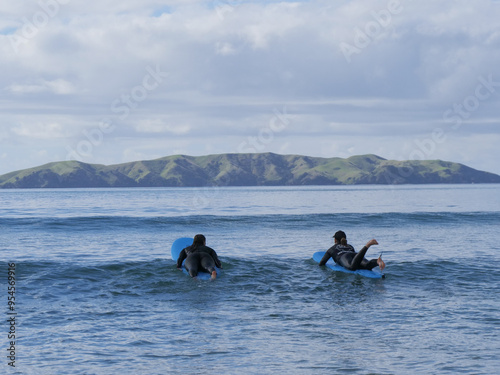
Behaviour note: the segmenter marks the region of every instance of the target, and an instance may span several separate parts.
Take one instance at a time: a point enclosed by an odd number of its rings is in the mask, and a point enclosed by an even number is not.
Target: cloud
[[[69,82],[63,79],[57,79],[50,81],[42,80],[37,84],[20,84],[14,83],[5,89],[15,94],[49,93],[60,95],[67,95],[75,93],[76,89],[71,82]]]
[[[39,139],[47,139],[64,138],[69,135],[64,131],[64,127],[58,123],[35,123],[33,124],[20,124],[17,126],[10,129],[12,133],[22,137],[34,138]]]
[[[168,123],[166,123],[159,119],[149,119],[147,120],[141,120],[134,126],[136,131],[139,133],[155,134],[170,134],[181,135],[189,133],[191,129],[190,125],[184,124],[177,124],[173,125]]]
[[[236,51],[234,47],[229,43],[217,42],[216,45],[216,53],[222,55],[226,56],[227,55],[232,55],[236,53]]]

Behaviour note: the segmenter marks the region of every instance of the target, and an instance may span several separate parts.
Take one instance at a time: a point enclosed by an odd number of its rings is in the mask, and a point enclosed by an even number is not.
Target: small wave
[[[90,216],[59,218],[48,217],[19,218],[0,218],[0,227],[9,228],[14,227],[28,227],[52,230],[106,230],[110,228],[153,228],[177,225],[181,226],[192,225],[203,225],[216,226],[222,228],[235,225],[263,227],[278,225],[283,228],[305,228],[325,225],[329,225],[333,222],[343,226],[349,226],[361,224],[376,227],[381,227],[423,225],[438,225],[442,226],[469,223],[478,224],[498,223],[500,219],[500,212],[415,212],[413,213],[368,213],[364,214],[356,213],[311,214],[301,215],[285,215],[281,214],[271,215],[226,216],[198,215],[171,217],[167,216],[147,217],[117,216]]]

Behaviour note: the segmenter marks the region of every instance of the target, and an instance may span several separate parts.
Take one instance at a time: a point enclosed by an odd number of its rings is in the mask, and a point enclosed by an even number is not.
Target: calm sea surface
[[[385,374],[496,374],[500,365],[500,185],[461,185],[243,188],[0,190],[0,265],[3,308],[1,373],[20,374]],[[358,250],[372,237],[381,243],[369,249],[368,258],[384,253],[386,280],[373,280],[318,267],[311,259],[313,252],[331,247],[333,233],[341,228],[347,233],[349,242]],[[215,282],[193,280],[176,268],[169,249],[175,238],[190,237],[203,232],[209,245],[217,251],[225,269]],[[15,263],[15,368],[9,366],[9,315],[7,274],[9,265]]]

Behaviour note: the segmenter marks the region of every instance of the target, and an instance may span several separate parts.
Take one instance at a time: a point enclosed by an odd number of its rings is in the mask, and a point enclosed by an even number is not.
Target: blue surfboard
[[[171,256],[174,261],[177,262],[181,251],[185,248],[193,244],[193,238],[186,237],[182,237],[175,240],[171,247]],[[197,278],[204,280],[209,280],[212,276],[206,272],[199,272]],[[185,274],[190,275],[187,271],[184,266],[184,260],[182,269]],[[219,268],[216,268],[217,276],[219,276],[220,272]]]
[[[327,267],[335,271],[339,271],[341,272],[355,274],[370,278],[380,279],[381,278],[385,278],[384,274],[376,270],[369,270],[361,269],[353,271],[347,269],[335,263],[331,257],[326,263],[326,267]],[[320,251],[313,254],[313,260],[319,263],[323,257],[326,251]]]

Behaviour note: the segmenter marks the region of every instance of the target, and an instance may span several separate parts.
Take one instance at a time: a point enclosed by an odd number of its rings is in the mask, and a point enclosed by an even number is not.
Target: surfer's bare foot
[[[385,267],[385,263],[380,256],[377,260],[377,264],[382,272]]]
[[[211,278],[211,280],[215,280],[217,275],[217,272],[216,271],[212,271]]]
[[[366,245],[367,249],[368,248],[373,245],[378,245],[378,243],[376,239],[373,239],[369,241]]]

